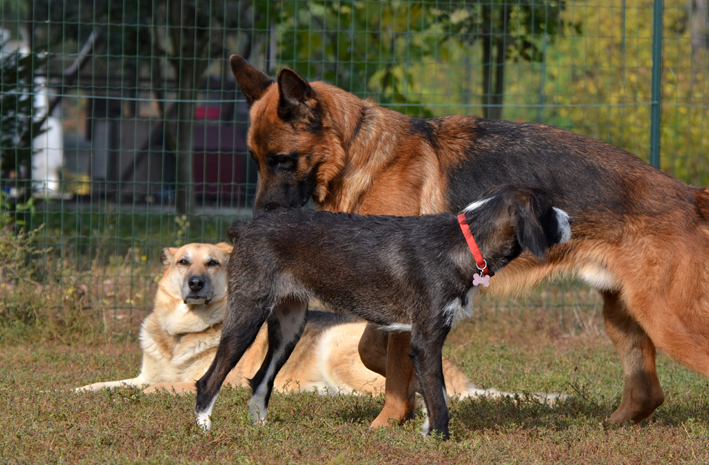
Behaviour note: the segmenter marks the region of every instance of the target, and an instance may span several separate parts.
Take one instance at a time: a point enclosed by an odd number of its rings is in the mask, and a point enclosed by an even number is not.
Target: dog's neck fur
[[[342,151],[342,157],[332,157],[344,162],[332,172],[324,175],[329,186],[326,191],[314,196],[319,208],[328,211],[340,211],[364,214],[381,214],[396,211],[403,215],[415,215],[436,213],[447,210],[445,188],[432,180],[441,178],[434,173],[447,172],[450,166],[442,164],[440,160],[454,161],[464,156],[465,149],[472,141],[459,138],[454,139],[454,144],[440,145],[445,139],[434,145],[425,133],[445,131],[453,124],[460,131],[461,118],[466,120],[466,126],[475,125],[475,117],[449,117],[432,120],[418,120],[380,106],[368,100],[362,100],[350,93],[321,82],[313,82],[312,86],[320,95],[325,124],[335,135],[338,140],[333,146]],[[394,165],[398,167],[392,175],[399,179],[404,178],[413,185],[423,185],[422,189],[409,192],[393,192],[391,198],[397,205],[382,205],[382,195],[378,195],[375,190],[381,189],[389,175],[386,171]],[[436,156],[444,150],[453,156],[442,157]],[[419,137],[411,138],[411,131],[420,133]],[[408,158],[405,163],[395,160],[402,157]],[[405,165],[405,172],[400,171]]]
[[[208,305],[203,304],[189,305],[184,303],[181,296],[173,296],[163,289],[159,289],[156,298],[156,302],[154,308],[158,309],[163,308],[174,308],[179,315],[172,318],[165,316],[166,321],[163,324],[168,334],[172,337],[178,338],[184,334],[204,331],[222,323],[226,310],[227,300],[226,296],[219,300],[213,301]]]

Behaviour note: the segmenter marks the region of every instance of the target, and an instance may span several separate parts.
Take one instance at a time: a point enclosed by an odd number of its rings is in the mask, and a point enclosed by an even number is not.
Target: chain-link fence
[[[70,305],[99,310],[113,318],[140,320],[152,302],[160,248],[195,241],[222,241],[231,221],[251,214],[257,171],[246,151],[248,108],[229,70],[228,57],[235,52],[274,76],[282,66],[289,66],[309,80],[323,80],[398,111],[421,117],[462,114],[551,124],[609,142],[660,166],[663,171],[693,185],[708,184],[709,120],[707,111],[709,6],[705,0],[635,0],[562,1],[552,0],[423,1],[167,0],[163,2],[136,0],[0,0],[2,81],[0,109],[1,196],[0,303],[4,317],[27,318],[40,307],[54,309]],[[553,306],[573,317],[575,310],[600,308],[596,295],[582,286],[552,286],[517,305]],[[40,304],[26,296],[42,293]]]

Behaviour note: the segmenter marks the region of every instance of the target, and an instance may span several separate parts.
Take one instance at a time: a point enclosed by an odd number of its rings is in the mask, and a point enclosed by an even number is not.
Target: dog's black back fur
[[[337,308],[351,312],[380,325],[409,322],[407,315],[411,308],[441,303],[439,298],[466,295],[477,269],[454,214],[440,214],[417,217],[366,216],[292,209],[279,209],[263,215],[249,225],[238,221],[229,231],[240,230],[240,235],[229,263],[230,291],[243,290],[253,293],[254,275],[261,276],[258,285],[264,297],[273,292],[271,287],[279,275],[292,276],[313,294]],[[530,189],[520,196],[520,191],[496,188],[484,196],[490,198],[484,207],[466,213],[466,219],[493,274],[526,249],[541,258],[552,244],[559,241],[559,227],[552,208],[545,195]],[[503,238],[499,230],[513,228]],[[440,277],[450,275],[452,279],[442,283]],[[420,301],[421,294],[427,294],[429,301]],[[384,289],[396,292],[380,292]]]
[[[209,371],[198,383],[197,412],[205,412],[213,399],[212,391],[222,385],[219,379],[231,362],[236,363],[241,356],[243,341],[252,341],[260,325],[268,317],[269,327],[285,329],[298,336],[294,341],[275,333],[271,341],[274,360],[268,358],[254,380],[254,394],[262,383],[272,382],[279,367],[268,368],[271,363],[280,364],[287,359],[280,345],[292,346],[300,336],[296,327],[304,325],[304,315],[294,318],[295,312],[281,310],[285,301],[307,302],[310,297],[315,297],[338,309],[350,312],[381,326],[406,325],[412,332],[412,355],[433,427],[447,438],[448,432],[440,354],[445,337],[453,323],[470,304],[473,276],[478,270],[455,215],[443,214],[412,217],[365,216],[294,209],[279,209],[262,215],[251,223],[235,222],[229,233],[236,243],[228,264],[229,286],[229,309],[216,359]],[[479,203],[463,212],[489,269],[494,273],[526,250],[542,259],[550,246],[563,240],[565,216],[552,207],[545,194],[531,189],[503,186],[490,190]],[[256,403],[266,405],[272,384],[262,393],[265,397]],[[232,361],[219,367],[223,358]]]

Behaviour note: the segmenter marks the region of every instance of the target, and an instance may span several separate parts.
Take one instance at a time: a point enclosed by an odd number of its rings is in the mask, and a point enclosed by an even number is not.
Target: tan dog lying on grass
[[[204,375],[214,358],[220,340],[227,303],[227,289],[226,266],[232,247],[226,243],[212,244],[191,243],[180,248],[164,248],[160,256],[163,266],[163,275],[159,283],[153,311],[143,322],[140,335],[143,360],[140,374],[136,378],[90,384],[76,389],[81,392],[124,386],[146,387],[145,392],[150,393],[160,389],[178,393],[195,392],[195,381]],[[309,311],[306,328],[291,357],[275,379],[274,388],[281,392],[317,390],[322,393],[383,393],[385,382],[386,353],[382,353],[379,365],[381,374],[371,371],[365,367],[359,356],[358,344],[367,323],[349,315],[317,311]],[[268,348],[266,327],[264,326],[251,346],[223,383],[235,386],[247,386],[249,378],[253,377],[264,360]],[[447,392],[452,396],[469,397],[511,395],[492,389],[479,389],[451,363],[444,359],[443,368]],[[553,400],[556,396],[541,395],[540,400]]]

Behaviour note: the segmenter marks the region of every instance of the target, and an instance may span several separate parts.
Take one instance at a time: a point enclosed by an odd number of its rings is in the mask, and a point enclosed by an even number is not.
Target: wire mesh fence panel
[[[234,52],[273,76],[285,65],[309,80],[322,80],[407,115],[429,117],[457,114],[550,124],[605,141],[649,161],[655,149],[663,171],[693,185],[709,184],[705,155],[709,144],[707,112],[709,10],[704,2],[683,0],[561,1],[552,0],[422,1],[252,1],[238,0],[96,1],[2,0],[0,7],[2,75],[0,111],[2,238],[0,252],[3,319],[35,319],[42,309],[81,308],[118,320],[139,321],[150,307],[160,269],[159,250],[193,241],[222,241],[232,220],[251,216],[258,170],[247,152],[248,106],[229,69],[228,58]],[[574,282],[542,288],[530,298],[499,301],[483,297],[482,304],[496,308],[544,306],[556,309],[561,317],[600,309],[599,296]],[[653,73],[655,39],[661,39],[661,66]],[[662,13],[662,35],[652,32],[656,12]],[[652,132],[656,130],[660,141],[653,149]],[[653,124],[652,109],[660,110]],[[660,91],[653,97],[653,81]]]

